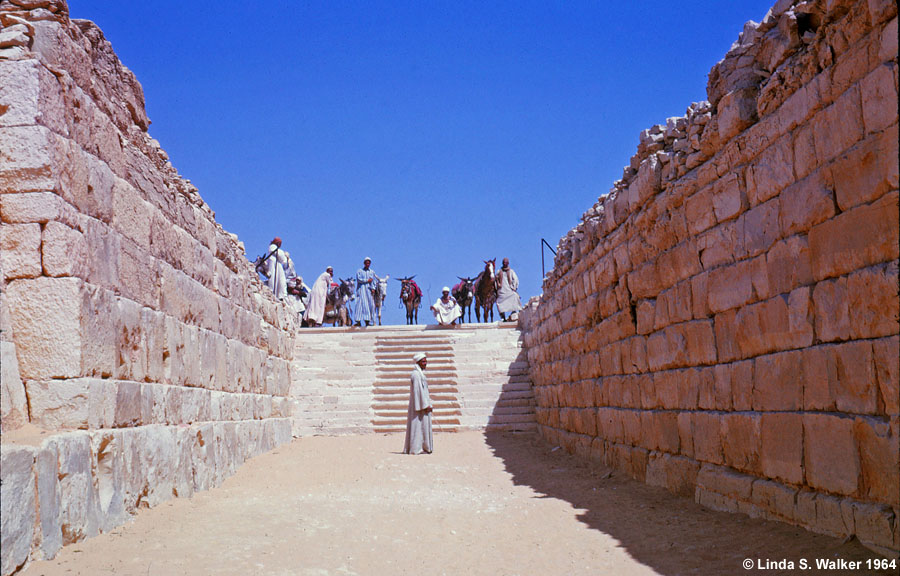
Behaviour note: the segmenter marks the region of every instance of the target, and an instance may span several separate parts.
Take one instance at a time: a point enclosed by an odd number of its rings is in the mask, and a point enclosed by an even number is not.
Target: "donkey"
[[[408,325],[417,324],[417,312],[421,302],[421,298],[422,294],[420,289],[413,279],[415,275],[407,278],[400,278],[401,283],[401,288],[400,299],[406,309],[406,322]]]
[[[458,277],[461,281],[453,286],[452,293],[462,311],[459,321],[460,324],[464,323],[466,311],[468,310],[468,322],[471,323],[471,306],[473,302],[475,293],[473,279],[469,278]]]
[[[490,315],[490,322],[493,322],[493,307],[497,298],[497,285],[494,273],[496,258],[489,260],[485,260],[485,269],[475,278],[475,303],[476,321],[481,323],[482,319],[485,323],[489,322],[488,315]]]
[[[375,277],[377,281],[374,294],[375,312],[377,318],[378,326],[382,325],[382,309],[386,296],[390,275],[386,275],[384,278],[380,278],[376,275]]]
[[[340,279],[339,285],[331,289],[326,297],[326,303],[323,324],[329,322],[334,326],[338,325],[342,326],[346,326],[350,325],[350,321],[347,307],[347,303],[350,299],[352,295],[351,284],[349,280]]]

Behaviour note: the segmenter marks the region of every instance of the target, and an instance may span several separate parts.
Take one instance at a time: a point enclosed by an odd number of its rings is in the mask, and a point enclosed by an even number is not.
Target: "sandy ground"
[[[743,559],[764,560],[832,558],[855,559],[878,558],[855,541],[845,543],[786,525],[704,510],[692,501],[594,467],[529,435],[435,432],[436,454],[423,456],[401,455],[403,435],[305,438],[249,461],[219,488],[142,511],[132,521],[110,533],[64,548],[54,561],[31,563],[25,575],[154,575],[253,574],[300,575],[477,574],[505,575],[656,574],[777,574],[777,570],[743,570]]]

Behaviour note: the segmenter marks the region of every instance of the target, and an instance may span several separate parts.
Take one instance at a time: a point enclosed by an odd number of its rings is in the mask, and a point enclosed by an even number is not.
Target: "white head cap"
[[[426,353],[422,352],[419,352],[413,356],[413,359],[414,363],[419,363],[421,360],[426,359]]]
[[[442,292],[450,292],[450,288],[446,286],[445,285],[442,289]]]

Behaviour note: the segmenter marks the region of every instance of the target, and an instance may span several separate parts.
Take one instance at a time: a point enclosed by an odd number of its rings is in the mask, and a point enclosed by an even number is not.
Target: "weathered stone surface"
[[[804,465],[808,484],[813,487],[822,489],[829,492],[847,495],[855,495],[858,489],[860,468],[858,446],[853,432],[854,420],[834,415],[820,414],[803,414],[804,438]],[[841,466],[835,466],[835,462],[841,462]]]
[[[82,281],[72,278],[39,278],[32,280],[16,280],[8,285],[8,295],[13,305],[11,311],[20,372],[24,379],[56,378],[77,377],[81,375],[81,343],[82,339],[81,324]]]
[[[41,230],[39,224],[29,224],[7,225],[3,224],[0,228],[0,268],[3,272],[3,277],[6,282],[19,278],[33,278],[41,275]]]
[[[0,537],[0,572],[4,576],[11,574],[24,564],[28,558],[31,549],[34,525],[36,520],[36,499],[35,494],[34,449],[30,447],[2,444],[0,448],[0,476],[3,488],[0,492],[0,511],[3,519]]]
[[[20,427],[28,421],[28,410],[25,389],[19,373],[15,347],[14,343],[10,341],[0,341],[0,428],[9,431]]]
[[[36,454],[35,463],[35,469],[37,477],[37,489],[40,517],[40,552],[44,559],[52,559],[63,545],[61,519],[60,513],[61,507],[61,496],[59,488],[59,467],[57,451],[50,441],[44,441]]]

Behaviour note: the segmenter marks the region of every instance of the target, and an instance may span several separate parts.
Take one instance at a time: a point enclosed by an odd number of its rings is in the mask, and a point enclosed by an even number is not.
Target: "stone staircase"
[[[442,328],[433,325],[303,329],[298,332],[295,344],[291,392],[294,436],[403,432],[405,428],[413,354],[422,351],[429,355],[427,373],[430,395],[434,404],[434,431],[441,432],[477,429],[487,430],[536,431],[535,402],[520,331],[513,325],[494,323]]]
[[[375,417],[372,423],[375,433],[405,431],[410,389],[410,373],[414,369],[411,357],[420,351],[428,354],[428,365],[426,369],[429,391],[434,407],[432,418],[434,427],[444,431],[459,431],[461,411],[453,346],[447,333],[440,332],[391,335],[375,338],[376,377],[374,388],[373,409]]]

